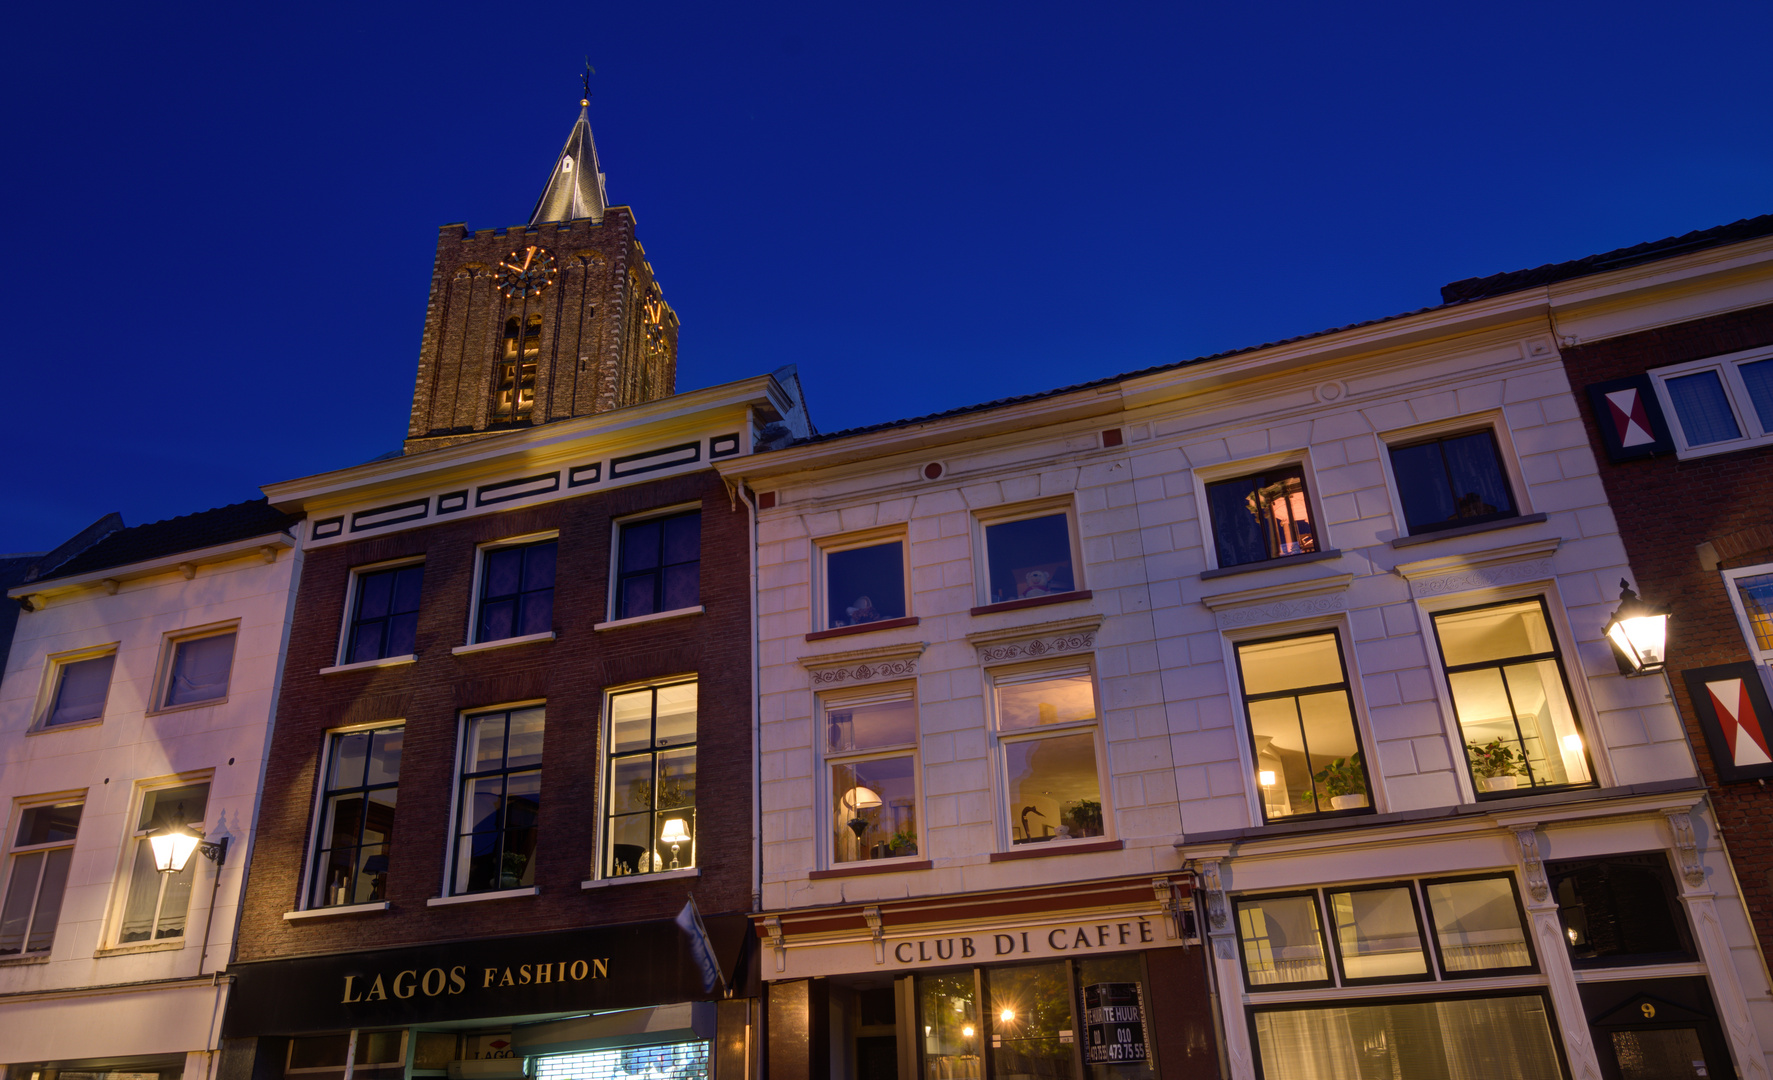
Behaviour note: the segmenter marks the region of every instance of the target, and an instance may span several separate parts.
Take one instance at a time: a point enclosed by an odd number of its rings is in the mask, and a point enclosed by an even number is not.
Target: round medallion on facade
[[[552,252],[537,246],[530,246],[511,251],[498,265],[495,280],[502,295],[509,299],[518,299],[536,296],[552,284],[557,273],[557,262]]]

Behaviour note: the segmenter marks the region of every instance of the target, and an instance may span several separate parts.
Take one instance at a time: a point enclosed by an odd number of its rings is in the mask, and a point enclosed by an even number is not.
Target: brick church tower
[[[405,453],[411,454],[500,433],[659,399],[674,394],[678,319],[663,297],[636,233],[631,208],[609,205],[588,119],[587,97],[527,226],[471,231],[458,222],[440,230]]]

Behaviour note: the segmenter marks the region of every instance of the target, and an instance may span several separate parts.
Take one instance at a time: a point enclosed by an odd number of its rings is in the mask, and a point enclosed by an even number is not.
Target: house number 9
[[[1656,1014],[1656,1008],[1652,1003],[1646,1002],[1639,1005],[1640,1009],[1645,1019],[1653,1019]]]

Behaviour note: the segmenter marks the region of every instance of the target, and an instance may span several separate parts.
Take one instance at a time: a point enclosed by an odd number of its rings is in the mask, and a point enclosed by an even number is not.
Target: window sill
[[[679,880],[700,877],[700,867],[690,867],[644,874],[636,874],[582,881],[581,889],[586,890],[647,882]]]
[[[537,886],[431,898],[426,901],[427,907],[434,907],[501,900],[506,899],[536,896],[539,891]]]
[[[1323,551],[1283,557],[1204,571],[1197,575],[1201,581],[1249,573],[1268,569],[1340,558],[1341,553],[1339,549],[1329,549]]]
[[[225,704],[230,699],[225,695],[217,698],[201,701],[150,709],[145,712],[144,716],[149,717]]]
[[[50,962],[50,952],[42,952],[28,955],[23,955],[0,958],[0,967],[26,966],[41,964],[46,964]]]
[[[537,642],[552,641],[557,638],[554,631],[519,636],[453,647],[450,652],[455,655],[460,655],[480,652]]]
[[[877,860],[857,865],[810,871],[807,878],[813,880],[903,872],[912,872],[933,869],[933,862],[927,859],[906,861],[888,860]]]
[[[1109,840],[1077,841],[1052,841],[1036,844],[1023,845],[1008,851],[992,852],[989,856],[989,862],[1002,862],[1061,855],[1124,850],[1124,840]]]
[[[337,665],[320,669],[317,673],[322,676],[346,672],[404,665],[416,662],[416,653]]]
[[[1389,542],[1393,548],[1403,548],[1442,539],[1482,533],[1524,525],[1544,522],[1548,519],[1546,513],[1537,513],[1494,521],[1440,530],[1396,538]]]
[[[664,612],[613,620],[595,624],[592,630],[599,632],[693,615],[703,614],[705,610],[703,604]]]
[[[809,642],[837,637],[848,636],[873,631],[915,626],[919,625],[921,618],[914,616],[884,620],[852,626],[841,627],[812,632],[805,635],[805,640]]]
[[[391,907],[389,901],[379,901],[359,904],[341,905],[287,912],[282,915],[283,919],[291,922],[336,916],[342,916],[385,911]]]
[[[972,608],[969,613],[975,616],[1000,612],[1011,611],[1071,601],[1092,599],[1093,590],[1078,590],[1070,592],[1001,602]]]
[[[26,732],[27,737],[64,731],[96,727],[103,725],[103,716],[89,720],[65,723],[51,726],[45,725],[36,726]]]
[[[179,951],[185,947],[185,941],[182,937],[174,941],[135,943],[96,949],[93,954],[96,958],[143,953]]]

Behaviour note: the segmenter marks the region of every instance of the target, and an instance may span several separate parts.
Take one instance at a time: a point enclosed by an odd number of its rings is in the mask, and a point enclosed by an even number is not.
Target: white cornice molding
[[[1079,631],[1097,631],[1105,620],[1105,614],[1094,614],[1067,619],[1020,625],[1011,627],[979,631],[965,635],[965,640],[977,647],[1005,642],[1072,634]]]
[[[107,583],[116,583],[180,570],[187,565],[191,567],[229,561],[257,551],[269,563],[275,561],[277,553],[295,546],[295,540],[287,533],[278,532],[199,549],[179,552],[157,558],[76,575],[20,585],[8,591],[7,597],[51,597],[90,588],[104,587],[113,591]]]
[[[1354,578],[1353,572],[1316,576],[1295,582],[1234,591],[1219,592],[1200,597],[1200,602],[1214,613],[1218,626],[1227,629],[1306,618],[1346,610],[1346,591]]]
[[[1502,587],[1556,576],[1551,557],[1563,542],[1560,537],[1519,544],[1397,564],[1393,571],[1409,582],[1412,596],[1422,598],[1489,587]]]
[[[905,644],[804,656],[798,662],[808,671],[813,688],[827,688],[912,678],[916,678],[919,657],[928,646],[924,641]]]
[[[1762,237],[1688,254],[1659,259],[1613,271],[1602,272],[1551,284],[1545,290],[1550,306],[1556,311],[1582,304],[1615,298],[1623,294],[1690,283],[1696,279],[1745,270],[1760,269],[1773,262],[1773,237]]]

